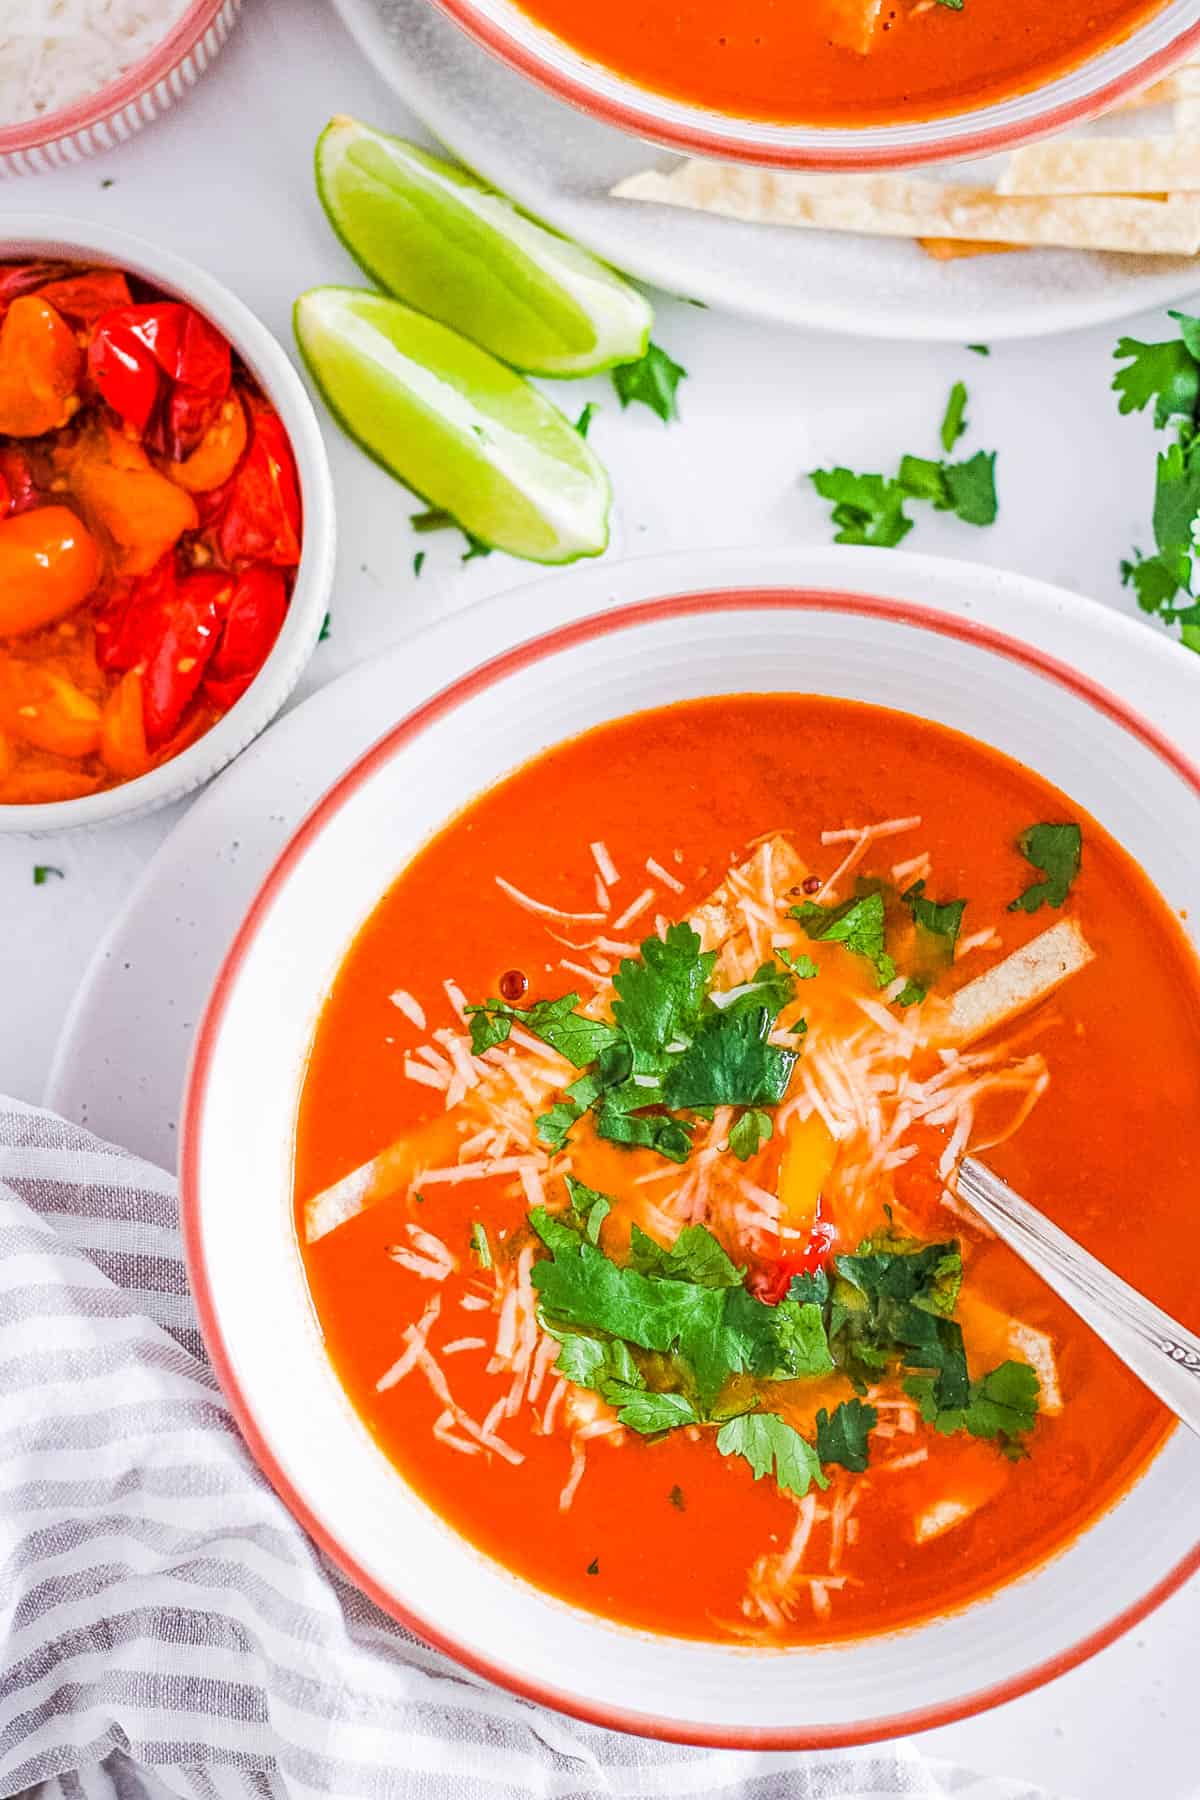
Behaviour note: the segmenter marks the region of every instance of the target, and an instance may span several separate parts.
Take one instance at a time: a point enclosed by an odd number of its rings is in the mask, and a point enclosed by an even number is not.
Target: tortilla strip
[[[939,261],[957,260],[993,254],[1007,253],[1025,250],[1028,246],[986,241],[968,242],[936,237],[921,237],[916,240],[919,246],[928,256]]]
[[[825,36],[836,46],[864,56],[870,51],[882,11],[883,0],[809,0],[813,7],[813,15]]]
[[[1035,1006],[1095,958],[1077,922],[1068,918],[1054,925],[959,990],[950,1001],[943,1035],[949,1043],[964,1047]]]
[[[363,1211],[413,1183],[424,1169],[455,1162],[463,1131],[480,1122],[480,1110],[470,1092],[458,1106],[399,1137],[368,1161],[304,1203],[305,1241],[313,1243]],[[736,882],[751,881],[765,850],[761,844],[749,859],[734,869],[690,916],[705,949],[719,951],[721,969],[732,983],[749,977],[758,961],[736,894]],[[804,878],[807,868],[785,836],[768,838],[771,886],[779,898]],[[614,993],[611,985],[599,990],[582,1009],[593,1017],[605,1015]],[[482,1095],[490,1082],[498,1091],[507,1085],[502,1070],[484,1076],[474,1095]]]
[[[1092,138],[1039,143],[1015,150],[997,184],[997,193],[1008,195],[1143,195],[1200,191],[1200,137],[1161,136],[1140,138]]]
[[[888,175],[818,176],[720,164],[692,159],[666,174],[649,169],[620,181],[612,191],[615,197],[673,205],[760,223],[911,238],[926,237],[1138,253],[1194,255],[1200,250],[1200,194],[1171,195],[1165,200],[1091,195],[1050,198],[998,195],[988,189],[944,185],[929,179]]]

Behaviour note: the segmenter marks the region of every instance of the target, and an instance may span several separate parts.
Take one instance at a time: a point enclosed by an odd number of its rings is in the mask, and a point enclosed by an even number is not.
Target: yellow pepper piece
[[[787,1129],[780,1167],[778,1189],[781,1225],[801,1233],[810,1231],[816,1222],[819,1198],[833,1168],[837,1152],[837,1144],[818,1114],[814,1113],[804,1120],[793,1118]]]

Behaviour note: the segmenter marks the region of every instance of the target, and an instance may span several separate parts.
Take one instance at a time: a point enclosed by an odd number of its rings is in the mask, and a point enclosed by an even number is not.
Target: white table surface
[[[1116,569],[1132,543],[1148,544],[1154,437],[1146,419],[1119,419],[1110,389],[1113,328],[995,348],[986,360],[956,345],[905,346],[785,331],[663,300],[655,335],[690,372],[681,390],[682,422],[667,429],[641,407],[623,416],[606,380],[572,384],[563,404],[601,403],[592,438],[612,472],[616,497],[612,556],[702,544],[828,542],[830,527],[802,472],[831,462],[887,471],[903,451],[931,454],[949,383],[968,381],[970,433],[961,449],[997,448],[1001,517],[985,532],[921,511],[910,544],[1024,570],[1131,611]],[[322,217],[310,180],[312,142],[331,113],[344,110],[400,131],[418,128],[361,58],[324,0],[253,0],[214,70],[185,103],[124,148],[77,169],[7,184],[0,197],[4,225],[33,210],[107,218],[202,263],[234,289],[288,342],[291,299],[308,284],[357,278]],[[1200,1795],[1200,1737],[1192,1688],[1200,1631],[1200,1591],[1194,1583],[1121,1643],[1036,1696],[919,1740],[922,1748],[996,1774],[1023,1776],[1078,1800],[1188,1800]],[[92,949],[174,820],[174,811],[93,834],[0,839],[0,1090],[38,1101],[64,1015]],[[341,546],[330,639],[319,647],[298,695],[459,607],[527,579],[525,566],[498,556],[461,565],[457,536],[413,539],[409,498],[330,427],[327,434],[340,506]],[[1161,314],[1129,321],[1130,335],[1157,338],[1169,328]],[[60,866],[66,878],[35,888],[31,871],[37,862]],[[411,576],[415,548],[428,551],[421,580]]]

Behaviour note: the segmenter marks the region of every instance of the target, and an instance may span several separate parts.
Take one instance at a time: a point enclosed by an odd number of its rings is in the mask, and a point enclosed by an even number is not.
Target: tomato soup
[[[1179,1124],[1200,1109],[1200,987],[1191,946],[1139,868],[1092,819],[1030,770],[930,722],[850,702],[781,694],[695,701],[613,722],[553,750],[485,792],[416,855],[357,936],[323,1008],[299,1105],[295,1215],[313,1301],[338,1378],[396,1471],[455,1529],[512,1571],[565,1600],[623,1623],[696,1638],[798,1643],[852,1637],[936,1616],[980,1597],[1061,1547],[1122,1494],[1165,1437],[1165,1412],[1044,1283],[974,1222],[954,1191],[958,1159],[975,1152],[1109,1265],[1193,1328],[1200,1326],[1200,1252],[1192,1226],[1200,1146]]]
[[[729,115],[778,123],[835,126],[894,123],[948,115],[1023,92],[1054,79],[1128,34],[1158,7],[1143,0],[1102,0],[1096,5],[1069,0],[1057,7],[1013,7],[996,0],[816,0],[805,6],[762,0],[732,11],[718,0],[682,0],[667,12],[642,0],[616,0],[604,7],[584,6],[580,0],[520,0],[524,11],[582,53],[654,93]]]

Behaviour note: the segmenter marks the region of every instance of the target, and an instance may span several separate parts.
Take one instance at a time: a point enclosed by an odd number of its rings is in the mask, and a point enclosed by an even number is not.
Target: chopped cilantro
[[[740,1161],[747,1162],[773,1135],[773,1121],[771,1115],[757,1108],[750,1108],[742,1113],[728,1132],[728,1147]]]
[[[618,1409],[618,1418],[621,1424],[643,1435],[654,1435],[680,1426],[697,1423],[697,1414],[691,1401],[681,1393],[670,1391],[651,1391],[636,1387],[625,1389],[619,1383],[609,1382],[602,1389],[602,1397]]]
[[[677,389],[680,381],[686,378],[687,371],[672,360],[660,346],[651,343],[640,360],[614,367],[611,372],[614,387],[623,410],[631,403],[642,402],[667,423],[678,418]]]
[[[702,1225],[685,1226],[669,1249],[661,1246],[634,1223],[631,1228],[630,1267],[644,1274],[689,1281],[707,1288],[739,1287],[745,1272],[734,1264],[716,1238]]]
[[[1045,904],[1061,908],[1080,868],[1082,835],[1077,823],[1043,824],[1030,826],[1018,840],[1018,847],[1023,857],[1036,869],[1042,871],[1043,880],[1030,885],[1010,904],[1008,910],[1032,913]]]
[[[982,343],[970,343],[965,346],[967,350],[980,356],[986,357],[990,355],[990,347]]]
[[[979,1438],[998,1440],[1005,1453],[1014,1456],[1022,1454],[1024,1436],[1032,1430],[1036,1421],[1040,1388],[1038,1376],[1029,1365],[1018,1361],[1006,1361],[977,1381],[971,1383],[964,1405],[949,1408],[939,1403],[933,1376],[913,1376],[904,1381],[905,1391],[918,1402],[923,1419],[945,1435],[964,1430]]]
[[[895,481],[878,474],[859,474],[841,466],[811,471],[809,477],[819,496],[833,503],[831,518],[836,528],[834,542],[879,547],[896,547],[913,527],[913,520],[903,511],[907,492]]]
[[[924,1001],[928,993],[928,988],[919,982],[910,977],[905,982],[904,986],[895,998],[894,1004],[902,1008],[906,1008]]]
[[[641,945],[641,959],[623,958],[613,980],[618,997],[613,1004],[613,1017],[637,1055],[654,1058],[695,1029],[715,963],[715,952],[702,952],[699,936],[687,923],[669,926],[664,941],[652,936]]]
[[[749,1465],[756,1481],[773,1472],[778,1486],[802,1497],[815,1482],[821,1489],[829,1486],[829,1478],[823,1474],[818,1455],[812,1444],[783,1419],[773,1413],[746,1413],[730,1419],[717,1434],[717,1448],[723,1454],[741,1456]]]
[[[562,1150],[572,1128],[582,1115],[581,1109],[568,1100],[554,1102],[547,1112],[538,1116],[535,1121],[538,1140],[555,1153]]]
[[[1153,513],[1155,552],[1145,557],[1138,551],[1120,564],[1121,583],[1132,587],[1141,609],[1178,628],[1184,646],[1194,650],[1200,642],[1200,606],[1193,599],[1195,532],[1200,508],[1200,319],[1173,311],[1180,338],[1150,345],[1122,337],[1113,353],[1126,364],[1113,378],[1121,413],[1144,410],[1153,400],[1155,427],[1174,429],[1173,441],[1157,456]]]
[[[487,1231],[482,1222],[476,1221],[471,1228],[471,1245],[472,1251],[481,1269],[490,1269],[493,1265],[493,1259]]]
[[[587,438],[592,419],[598,410],[596,403],[588,401],[583,407],[575,424],[574,428],[582,438]]]
[[[588,1576],[595,1576],[599,1574],[599,1562],[598,1557],[594,1557],[587,1567],[586,1572]]]
[[[958,937],[966,904],[965,900],[934,902],[925,897],[926,882],[922,879],[914,883],[900,897],[909,907],[916,925],[923,931],[943,940],[951,953]]]
[[[773,952],[799,980],[809,980],[818,976],[818,968],[814,960],[806,954],[796,957],[784,947],[776,945]]]
[[[772,1019],[769,1009],[761,1006],[753,1012],[717,1013],[704,1020],[686,1049],[673,1060],[662,1085],[665,1104],[676,1110],[701,1105],[741,1104],[751,1106],[780,1103],[788,1087],[797,1053],[766,1042]]]
[[[1193,420],[1200,397],[1200,345],[1195,344],[1195,332],[1200,329],[1200,321],[1173,312],[1172,316],[1191,329],[1176,339],[1150,344],[1124,336],[1119,340],[1113,355],[1127,364],[1113,378],[1112,386],[1119,396],[1118,408],[1121,415],[1142,410],[1153,400],[1155,426],[1163,429],[1175,415]]]
[[[423,512],[410,515],[410,524],[415,532],[422,534],[448,529],[460,529],[468,547],[460,560],[467,562],[478,557],[485,557],[491,554],[491,547],[478,538],[458,522],[450,512],[440,508],[429,508]],[[418,572],[414,562],[414,572]]]
[[[956,1243],[916,1244],[909,1240],[891,1238],[865,1241],[854,1254],[836,1257],[828,1340],[836,1362],[860,1385],[867,1385],[897,1359],[908,1369],[931,1374],[939,1407],[951,1408],[967,1404],[968,1374],[961,1330],[952,1317],[962,1276],[961,1260]]]
[[[803,1017],[798,1019],[788,1028],[791,1034],[799,1036],[803,1036],[807,1033],[808,1027],[807,1019]]]
[[[671,1505],[680,1511],[686,1511],[686,1499],[682,1488],[675,1484],[669,1491],[668,1498]]]
[[[415,553],[412,563],[413,573],[415,578],[419,578],[421,574],[426,558],[426,552],[422,550]]]
[[[608,1196],[567,1175],[566,1183],[571,1210],[581,1223],[586,1239],[594,1245],[598,1242],[601,1226],[611,1210],[612,1203]]]
[[[589,1019],[574,1010],[579,1001],[578,992],[571,992],[552,1001],[542,1001],[527,1009],[516,1008],[497,998],[465,1008],[470,1020],[472,1053],[478,1055],[507,1040],[514,1020],[548,1044],[577,1068],[585,1067],[616,1041],[617,1034],[613,1026],[605,1022]]]
[[[895,964],[885,949],[885,909],[882,895],[877,890],[828,908],[812,900],[790,908],[791,915],[799,920],[810,939],[817,941],[840,942],[850,951],[865,958],[873,965],[878,986],[886,986],[895,976]]]
[[[966,429],[965,410],[967,399],[967,390],[963,381],[956,381],[951,388],[940,429],[940,437],[944,451],[949,454]]]
[[[64,871],[60,868],[49,865],[35,865],[33,871],[33,885],[38,886],[45,885],[51,877],[65,879]]]
[[[839,1404],[830,1415],[824,1407],[816,1414],[816,1450],[822,1464],[837,1463],[854,1472],[862,1472],[867,1468],[869,1458],[868,1435],[878,1422],[877,1408],[864,1404],[858,1397]]]
[[[998,509],[994,476],[995,452],[979,452],[963,463],[948,463],[907,455],[901,459],[898,482],[909,497],[928,501],[938,511],[952,511],[966,523],[982,527],[994,523]]]
[[[326,612],[323,619],[318,636],[318,643],[323,642],[328,640],[331,634],[331,612]]]

